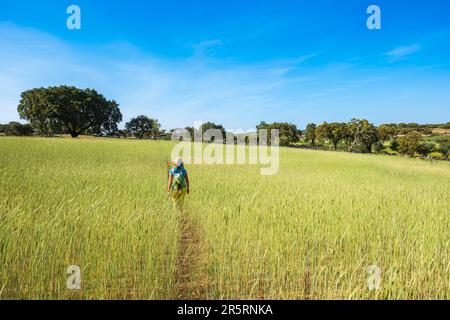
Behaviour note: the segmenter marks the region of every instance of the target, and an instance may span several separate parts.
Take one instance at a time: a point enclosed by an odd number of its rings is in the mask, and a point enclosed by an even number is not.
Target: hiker
[[[190,184],[188,174],[184,166],[183,160],[180,157],[171,163],[176,166],[169,172],[167,191],[169,196],[172,195],[173,206],[175,210],[182,209],[184,201],[186,194],[190,194]]]

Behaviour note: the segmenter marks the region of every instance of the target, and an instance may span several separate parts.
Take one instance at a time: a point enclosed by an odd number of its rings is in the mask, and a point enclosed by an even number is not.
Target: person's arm
[[[186,172],[186,182],[187,190],[187,194],[190,194],[190,183],[188,174]]]
[[[173,175],[171,174],[169,174],[167,189],[167,193],[170,194],[172,183],[173,185]]]

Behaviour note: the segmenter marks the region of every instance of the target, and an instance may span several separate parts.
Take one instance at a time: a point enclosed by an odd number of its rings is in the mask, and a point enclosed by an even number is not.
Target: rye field
[[[170,156],[173,143],[131,140],[12,138],[0,137],[0,299],[357,299],[450,299],[450,163],[381,156],[281,148],[279,174],[261,177],[258,165],[188,165],[192,189],[182,213],[173,211],[166,193],[166,163]],[[67,289],[67,268],[73,264],[81,268],[81,290]],[[376,266],[380,272],[377,288],[370,288],[370,266]]]

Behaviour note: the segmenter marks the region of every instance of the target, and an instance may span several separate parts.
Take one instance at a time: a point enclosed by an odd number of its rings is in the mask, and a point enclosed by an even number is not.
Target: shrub
[[[22,124],[18,122],[10,122],[9,124],[5,126],[5,135],[10,136],[30,136],[34,133],[33,127],[29,124]]]
[[[437,160],[444,160],[446,159],[446,155],[440,152],[434,151],[436,152],[429,153],[428,156],[430,159]]]
[[[445,155],[446,158],[448,158],[450,154],[450,141],[445,141],[447,142],[440,143],[438,151]]]
[[[431,144],[421,143],[416,148],[416,153],[424,157],[431,153],[435,151],[435,146]]]
[[[410,156],[414,156],[419,145],[422,140],[422,135],[416,132],[411,132],[403,136],[398,139],[399,146],[398,147],[398,151],[400,154],[404,154]]]
[[[377,153],[377,154],[381,153],[384,149],[384,148],[383,144],[379,141],[375,143],[372,147],[373,152]]]
[[[391,139],[389,145],[391,150],[396,151],[398,150],[398,146],[399,146],[397,139],[393,138],[395,139]]]
[[[382,152],[382,154],[391,155],[389,156],[394,156],[398,155],[398,152],[394,150],[388,149],[384,149]]]

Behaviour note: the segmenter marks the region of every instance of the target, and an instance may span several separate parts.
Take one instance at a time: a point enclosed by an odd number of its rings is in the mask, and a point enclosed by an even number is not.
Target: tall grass
[[[418,160],[362,155],[283,149],[280,173],[273,177],[261,177],[255,167],[194,168],[198,186],[192,201],[192,209],[202,223],[209,251],[211,273],[214,277],[209,296],[216,298],[229,298],[342,299],[374,298],[385,299],[450,298],[450,209],[449,205],[450,169],[447,163],[430,164]],[[372,265],[378,266],[382,272],[381,290],[368,291],[366,268]],[[215,171],[218,177],[210,180]]]
[[[178,235],[177,231],[178,223],[164,199],[164,172],[163,167],[165,151],[158,143],[152,145],[134,141],[78,140],[7,139],[3,137],[0,141],[0,298],[60,299],[65,298],[99,299],[120,298],[166,298],[171,297]],[[81,292],[66,290],[66,268],[71,265],[78,265],[82,270],[82,288]]]
[[[186,204],[186,213],[194,220],[201,240],[204,278],[208,280],[206,292],[208,298],[343,299],[383,299],[450,298],[450,211],[449,203],[450,167],[448,163],[428,163],[421,160],[291,149],[282,149],[280,173],[274,176],[260,176],[258,166],[188,165],[192,183],[192,193]],[[136,298],[167,299],[176,297],[176,264],[180,234],[179,217],[170,208],[164,191],[166,174],[164,164],[171,151],[172,143],[105,140],[81,140],[18,138],[0,138],[0,299],[18,298],[81,299]],[[82,270],[82,291],[71,291],[66,288],[66,267],[78,264]],[[383,275],[380,290],[368,291],[366,268],[372,265],[380,267]]]

